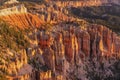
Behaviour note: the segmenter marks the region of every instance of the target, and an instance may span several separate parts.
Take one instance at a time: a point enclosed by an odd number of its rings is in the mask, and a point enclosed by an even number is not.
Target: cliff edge
[[[24,5],[20,4],[22,5],[15,6],[13,7],[0,10],[0,18],[10,24],[10,25],[17,26],[17,27],[22,29],[30,27],[41,27],[39,26],[43,23],[42,22],[39,17],[28,12],[27,13],[27,9]]]

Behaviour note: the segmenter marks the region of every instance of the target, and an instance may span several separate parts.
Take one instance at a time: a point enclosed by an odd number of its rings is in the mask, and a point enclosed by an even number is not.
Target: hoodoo
[[[120,80],[120,40],[119,32],[120,28],[117,26],[120,26],[120,8],[119,4],[120,4],[119,0],[21,0],[17,1],[15,0],[11,0],[4,3],[0,8],[0,19],[1,17],[0,24],[0,80]]]

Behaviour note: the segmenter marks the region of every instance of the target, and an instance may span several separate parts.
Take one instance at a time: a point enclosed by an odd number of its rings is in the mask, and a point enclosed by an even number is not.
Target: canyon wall
[[[28,59],[26,53],[26,51],[24,49],[18,52],[17,53],[9,49],[4,50],[6,51],[2,50],[1,52],[1,56],[2,56],[0,59],[1,64],[0,65],[0,71],[5,73],[6,74],[11,75],[9,76],[13,76],[18,75],[18,73],[21,67],[23,67],[23,66],[28,64],[28,60],[26,59]]]
[[[33,67],[31,72],[22,74],[20,75],[21,70],[18,74],[17,77],[12,77],[14,80],[14,78],[22,80],[23,80],[26,78],[24,77],[26,74],[27,78],[25,79],[30,80],[68,80],[73,79],[74,80],[74,77],[72,78],[73,74],[72,76],[71,73],[75,74],[75,76],[79,79],[85,80],[87,78],[85,75],[87,71],[83,70],[83,67],[81,66],[89,66],[89,68],[87,69],[91,69],[93,67],[90,67],[87,62],[87,60],[89,60],[95,62],[96,65],[93,65],[97,67],[103,63],[105,63],[103,67],[108,69],[114,62],[112,63],[106,60],[115,59],[116,59],[120,57],[120,37],[109,29],[104,26],[100,25],[96,25],[78,26],[64,24],[60,24],[53,27],[53,28],[55,28],[50,31],[44,32],[44,30],[36,31],[37,32],[33,34],[33,36],[37,36],[37,45],[26,50],[27,57],[30,57],[30,63],[32,67]],[[112,71],[110,70],[104,73],[107,75],[113,75],[115,74],[110,72]],[[96,70],[99,71],[99,68]],[[82,74],[82,78],[81,76]]]
[[[53,0],[48,2],[52,2],[53,4],[53,2],[59,6],[62,7],[72,7],[70,6],[75,7],[91,6],[100,6],[104,4],[108,4],[112,3],[116,4],[120,4],[120,1],[118,0],[64,0],[66,1],[62,0]]]
[[[58,0],[60,1],[56,0],[47,0],[49,1],[44,4],[42,4],[38,6],[38,5],[33,8],[35,9],[30,11],[31,13],[33,12],[37,13],[41,20],[43,20],[45,22],[57,23],[63,21],[75,20],[75,19],[72,15],[71,17],[71,13],[69,13],[71,7],[82,7],[89,6],[87,7],[92,6],[100,6],[110,3],[114,3],[115,1],[118,5],[120,2],[116,0],[113,2],[114,1],[102,0],[85,0],[87,1],[81,0],[71,0],[69,1],[65,0],[67,1]]]
[[[19,3],[19,1],[15,0],[10,0],[8,1],[7,1],[3,4],[12,4]]]
[[[15,26],[16,26],[21,29],[24,29],[30,27],[40,27],[40,25],[44,22],[36,15],[34,15],[28,12],[26,7],[22,4],[21,5],[15,6],[13,7],[0,10],[0,18],[5,21],[9,24]]]
[[[20,29],[26,29],[32,27],[32,28],[39,27],[40,27],[40,26],[43,22],[39,17],[30,13],[24,13],[26,14],[22,13],[20,14],[13,14],[4,16],[0,16],[0,18],[3,18],[1,19],[7,22],[7,23],[13,26],[15,26]]]
[[[61,7],[72,7],[70,6],[76,7],[89,6],[97,6],[102,5],[102,2],[99,0],[95,1],[91,0],[92,1],[54,1],[52,2],[56,2],[54,3]],[[108,2],[103,2],[106,3]]]
[[[12,25],[18,26],[20,29],[21,27],[22,26],[27,28],[29,26],[33,26],[31,27],[35,26],[39,27],[41,24],[41,23],[45,22],[56,23],[63,21],[75,20],[75,18],[70,16],[68,10],[71,6],[74,7],[92,6],[99,6],[103,4],[110,3],[110,2],[112,3],[113,1],[103,0],[104,1],[98,0],[91,0],[93,1],[89,0],[85,1],[84,0],[82,1],[76,0],[78,1],[48,1],[48,3],[44,4],[38,6],[38,5],[34,7],[36,9],[34,10],[30,10],[28,11],[26,7],[23,5],[22,4],[17,6],[5,9],[0,10],[0,14],[1,18]],[[21,19],[19,18],[23,18],[24,22],[19,20]],[[118,1],[114,1],[116,3],[120,3]],[[35,15],[34,15],[30,13],[34,13]],[[37,13],[38,16],[36,16]],[[13,20],[11,19],[12,17],[13,19]],[[15,18],[16,20],[16,21],[14,20]],[[33,18],[30,18],[31,17]]]
[[[16,14],[27,13],[27,8],[23,5],[17,5],[19,6],[15,6],[13,7],[0,10],[0,16],[5,16],[13,14]]]
[[[69,14],[66,8],[69,5],[77,7],[80,6],[87,6],[87,4],[92,5],[90,6],[97,5],[101,5],[102,3],[97,1],[95,5],[91,0],[90,4],[89,2],[86,4],[80,2],[76,2],[74,3],[73,1],[65,2],[53,1],[52,3],[46,4],[41,5],[36,7],[36,13],[38,13],[38,16],[35,15],[28,12],[27,13],[27,9],[23,6],[20,6],[1,10],[0,17],[4,19],[6,21],[10,23],[8,24],[19,26],[21,29],[26,27],[27,26],[38,27],[45,22],[56,22],[59,24],[53,25],[46,25],[41,27],[41,28],[32,31],[26,36],[29,38],[30,42],[30,47],[26,49],[24,49],[17,53],[8,50],[6,54],[10,54],[5,58],[9,58],[8,62],[4,60],[4,58],[1,60],[3,63],[0,67],[3,71],[3,73],[5,69],[8,73],[8,77],[7,75],[8,80],[13,80],[17,79],[22,80],[89,80],[88,76],[86,75],[90,73],[86,71],[90,69],[92,72],[94,69],[98,72],[100,72],[99,69],[103,63],[103,72],[105,76],[115,76],[113,72],[108,68],[113,64],[112,60],[115,60],[120,57],[120,37],[105,26],[94,24],[89,24],[83,20],[78,19],[71,16]],[[93,69],[90,65],[94,65]]]
[[[34,55],[39,54],[41,54],[42,58],[43,59],[38,61],[40,61],[39,64],[45,65],[53,72],[51,73],[56,75],[55,77],[62,75],[62,78],[57,80],[69,80],[71,75],[70,74],[74,68],[77,70],[79,69],[79,66],[86,64],[87,63],[85,63],[87,59],[90,59],[91,61],[97,59],[97,63],[104,63],[104,60],[108,60],[111,58],[118,58],[120,53],[120,38],[113,32],[104,26],[98,25],[90,25],[82,27],[83,26],[79,27],[70,25],[62,24],[63,25],[58,25],[53,29],[54,34],[50,33],[45,34],[44,32],[40,32],[40,34],[38,34],[38,46],[39,52],[34,53]],[[80,77],[84,71],[79,71],[77,76],[79,80],[80,79],[85,80],[85,78],[81,79],[83,78]],[[49,79],[53,80],[53,76]],[[104,65],[109,66],[107,63]],[[75,70],[73,70],[73,75],[74,73]],[[109,72],[105,74],[108,74],[109,76]],[[78,66],[78,68],[76,68],[77,67]],[[75,73],[77,73],[77,71],[76,72]],[[68,75],[69,73],[69,77]]]

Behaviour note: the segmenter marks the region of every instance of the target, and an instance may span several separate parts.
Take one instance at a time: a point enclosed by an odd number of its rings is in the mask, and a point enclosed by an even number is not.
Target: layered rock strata
[[[27,8],[23,5],[22,4],[14,7],[13,7],[5,9],[0,10],[0,18],[11,25],[16,26],[21,29],[24,29],[30,27],[28,28],[33,27],[40,27],[40,25],[44,22],[42,21],[41,20],[37,15],[33,15],[33,14],[27,12]]]

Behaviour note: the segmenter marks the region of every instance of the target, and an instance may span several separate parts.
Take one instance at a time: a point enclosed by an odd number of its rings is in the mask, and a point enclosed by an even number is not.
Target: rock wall
[[[119,4],[120,2],[116,0],[113,2],[114,1],[102,0],[85,0],[87,1],[81,0],[71,0],[67,1],[67,0],[66,1],[60,0],[51,0],[49,1],[44,4],[38,6],[38,5],[33,8],[35,9],[30,11],[31,13],[33,12],[37,13],[41,20],[42,19],[44,22],[57,23],[64,21],[69,21],[71,20],[72,21],[76,19],[72,16],[71,17],[71,13],[69,13],[70,8],[73,7],[77,7],[92,6],[100,6],[110,3],[115,3]]]
[[[14,76],[18,74],[20,68],[27,64],[28,62],[26,52],[25,50],[22,50],[18,52],[17,53],[12,51],[8,49],[5,51],[1,52],[2,55],[4,52],[4,55],[1,59],[0,57],[0,60],[2,64],[0,66],[0,70],[9,75],[11,76],[15,75]]]
[[[19,6],[15,6],[10,8],[0,10],[0,16],[5,16],[13,14],[16,14],[27,13],[27,8],[23,5],[17,5]]]
[[[27,52],[31,57],[31,61],[34,60],[34,62],[31,62],[31,66],[32,64],[34,68],[39,69],[36,71],[31,73],[32,77],[35,80],[70,80],[73,75],[70,74],[73,72],[73,74],[78,74],[75,76],[79,79],[85,80],[88,77],[83,77],[82,79],[81,75],[85,76],[86,73],[84,71],[82,67],[82,66],[86,65],[86,60],[90,60],[89,59],[92,61],[97,60],[97,65],[103,63],[108,60],[112,58],[116,59],[119,57],[120,51],[120,38],[113,32],[109,29],[104,26],[98,25],[89,25],[83,28],[84,27],[79,26],[75,26],[63,24],[62,25],[58,25],[54,26],[54,29],[50,32],[38,31],[36,35],[37,35],[37,39],[38,43],[37,47],[33,48],[27,50]],[[110,65],[106,63],[105,65],[108,66]],[[80,71],[78,71],[75,70],[80,69]],[[31,78],[30,75],[28,76]],[[89,67],[90,69],[92,68],[90,67]],[[31,80],[33,80],[32,79],[28,79]],[[35,77],[36,75],[36,79]]]
[[[27,13],[27,8],[23,5],[22,4],[14,7],[13,7],[5,9],[0,10],[0,18],[5,21],[9,24],[13,26],[16,26],[21,29],[24,29],[30,27],[28,28],[33,27],[40,27],[40,25],[44,22],[36,15],[34,15],[28,12]]]
[[[61,7],[56,4],[58,3],[50,2],[48,3],[37,6],[35,6],[35,10],[31,11],[33,10],[29,11],[32,13],[33,12],[37,13],[41,20],[45,21],[43,22],[52,23],[57,23],[65,21],[71,21],[75,20],[75,18],[69,15],[69,13],[66,7]]]
[[[92,25],[88,27],[87,26],[86,30],[81,29],[72,27],[73,26],[59,26],[61,29],[57,31],[56,30],[56,35],[55,33],[53,38],[52,35],[53,34],[48,34],[40,33],[40,35],[42,34],[43,36],[39,36],[39,38],[38,39],[40,48],[43,49],[43,53],[43,54],[47,54],[47,57],[49,53],[44,53],[46,50],[44,52],[44,49],[47,49],[50,50],[46,52],[51,52],[50,54],[56,54],[53,56],[57,55],[56,57],[60,56],[61,58],[65,57],[68,62],[74,61],[76,59],[74,59],[75,54],[84,55],[84,59],[86,57],[90,57],[91,55],[92,59],[94,57],[104,56],[102,57],[110,57],[114,55],[114,56],[120,53],[119,47],[120,45],[119,43],[120,39],[116,34],[107,28],[103,26],[96,25]],[[47,62],[49,61],[44,61]],[[80,57],[82,57],[81,55]],[[49,59],[48,57],[47,59]]]
[[[86,74],[90,74],[86,72],[88,71],[82,70],[89,64],[88,69],[96,69],[95,67],[100,68],[102,63],[106,63],[104,66],[103,66],[105,70],[107,65],[108,68],[111,62],[109,63],[109,59],[115,59],[115,60],[120,57],[120,37],[109,29],[104,26],[100,25],[93,24],[93,25],[82,22],[80,22],[79,26],[77,23],[77,18],[75,18],[71,17],[65,8],[65,6],[71,5],[72,6],[77,6],[77,7],[82,5],[87,6],[86,4],[82,3],[78,4],[79,2],[74,4],[74,3],[70,1],[71,2],[56,2],[54,6],[54,2],[49,4],[40,5],[38,8],[39,12],[38,16],[34,15],[25,11],[27,10],[25,8],[18,10],[20,8],[15,8],[15,11],[8,9],[9,15],[6,10],[2,10],[6,13],[5,14],[4,16],[2,11],[1,17],[6,21],[13,25],[17,24],[16,25],[20,28],[24,28],[27,26],[32,26],[39,27],[41,22],[39,18],[37,17],[43,18],[43,21],[49,22],[51,21],[55,21],[59,23],[53,26],[48,26],[46,25],[34,31],[27,35],[31,40],[31,44],[30,48],[21,51],[20,54],[14,54],[8,50],[7,54],[10,54],[6,57],[11,57],[10,64],[3,60],[2,59],[3,64],[0,68],[1,69],[6,70],[9,74],[9,76],[7,76],[8,80],[13,80],[17,79],[22,80],[70,80],[88,80]],[[110,71],[106,70],[106,72],[108,76]],[[93,4],[93,2],[89,3],[90,2],[86,2],[91,5]],[[94,68],[91,67],[92,63],[94,66]],[[109,76],[114,75],[112,72]],[[30,38],[35,36],[35,39]],[[109,64],[106,64],[108,59]],[[41,14],[41,13],[46,13],[42,15]],[[66,23],[66,22],[70,22],[71,23]],[[20,10],[20,14],[18,13]],[[101,2],[98,3],[101,4]],[[77,24],[78,26],[75,25]],[[29,62],[28,60],[29,57]]]
[[[70,6],[77,7],[90,6],[100,6],[104,4],[115,3],[116,4],[120,4],[120,1],[118,0],[52,0],[48,2],[53,2],[59,6],[62,7],[72,7]]]
[[[90,59],[92,60],[97,59],[99,64],[99,62],[103,62],[104,59],[115,58],[120,57],[118,56],[120,53],[120,38],[113,32],[107,28],[103,26],[95,25],[90,25],[84,30],[85,29],[80,29],[80,27],[77,28],[70,25],[63,26],[61,25],[57,28],[59,29],[55,29],[55,32],[52,36],[52,33],[48,34],[40,33],[40,36],[38,36],[39,46],[43,53],[42,52],[43,59],[45,63],[50,70],[52,70],[53,74],[60,75],[62,75],[63,79],[59,79],[62,80],[67,79],[68,76],[66,76],[69,71],[73,68],[80,65],[85,62],[86,59]]]
[[[19,3],[19,1],[15,0],[10,0],[8,1],[7,1],[3,4],[12,4]]]
[[[1,19],[5,21],[9,24],[13,26],[15,26],[21,29],[26,29],[32,27],[40,27],[40,26],[43,22],[39,17],[30,13],[22,13],[20,14],[13,14],[4,16],[0,16]]]
[[[61,7],[72,7],[70,6],[76,7],[89,6],[97,6],[102,5],[102,2],[99,0],[95,1],[92,0],[88,1],[54,1],[55,3],[56,4]],[[106,1],[103,3],[108,3]]]
[[[58,23],[62,21],[68,21],[72,20],[71,21],[75,20],[75,18],[69,15],[69,13],[67,9],[68,9],[72,6],[73,7],[91,6],[99,6],[103,4],[104,2],[104,4],[107,3],[114,2],[105,0],[104,1],[96,0],[81,1],[77,0],[79,1],[48,1],[48,3],[43,4],[38,6],[38,5],[34,7],[36,9],[34,10],[30,10],[31,13],[34,13],[35,11],[35,15],[29,14],[28,15],[27,8],[23,5],[22,4],[17,6],[1,10],[0,11],[0,16],[7,22],[11,24],[19,27],[24,26],[22,27],[35,26],[39,27],[41,23],[46,22],[54,23]],[[23,19],[21,18],[25,18],[23,20],[25,21],[23,22],[24,21],[19,21],[19,20]],[[118,3],[119,3],[118,1],[113,1],[115,2]],[[13,23],[13,21],[15,18],[16,20]],[[34,16],[37,14],[39,16]],[[30,17],[31,17],[33,18],[30,19]],[[12,17],[13,19],[13,20],[11,19]],[[23,15],[24,14],[26,15]],[[29,19],[29,22],[28,20]]]

